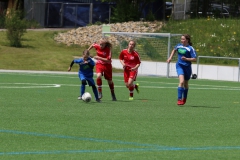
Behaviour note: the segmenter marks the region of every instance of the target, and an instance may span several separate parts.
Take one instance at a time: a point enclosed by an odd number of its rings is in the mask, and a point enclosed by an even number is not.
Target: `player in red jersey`
[[[97,55],[92,58],[96,59],[96,69],[97,79],[96,79],[98,90],[99,95],[99,99],[103,98],[102,97],[102,75],[108,82],[108,84],[111,91],[112,98],[113,102],[117,100],[114,92],[114,84],[112,80],[112,60],[111,62],[112,55],[111,51],[112,45],[107,39],[104,38],[100,39],[99,44],[98,43],[94,43],[87,49],[90,50],[95,47]]]
[[[130,94],[129,100],[133,100],[133,99],[134,87],[139,94],[139,84],[133,84],[133,83],[136,79],[139,67],[141,62],[140,59],[138,52],[134,50],[134,49],[136,45],[135,41],[131,40],[130,42],[129,40],[128,48],[122,50],[119,57],[120,61],[120,62],[123,66],[124,72],[124,81],[126,85],[126,86],[129,90]]]

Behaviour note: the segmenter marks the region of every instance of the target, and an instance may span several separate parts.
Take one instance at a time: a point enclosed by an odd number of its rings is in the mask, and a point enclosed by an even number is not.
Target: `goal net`
[[[140,73],[144,70],[148,70],[147,73],[153,75],[163,76],[170,77],[175,77],[177,76],[174,62],[177,60],[177,56],[174,56],[172,60],[173,63],[168,64],[166,61],[170,54],[173,48],[176,44],[180,43],[180,38],[181,34],[161,33],[145,33],[125,32],[103,32],[103,37],[108,37],[108,38],[115,47],[119,47],[120,50],[127,48],[129,40],[133,40],[137,43],[135,49],[139,54],[142,61],[141,67],[139,71]],[[154,67],[148,68],[150,67],[144,64],[147,63],[145,62],[152,63],[154,64],[150,66],[156,66]]]

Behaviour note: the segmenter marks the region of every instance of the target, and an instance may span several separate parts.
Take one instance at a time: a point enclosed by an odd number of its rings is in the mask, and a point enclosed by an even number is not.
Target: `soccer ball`
[[[82,100],[85,102],[90,102],[92,98],[91,94],[89,92],[85,92],[82,96]]]

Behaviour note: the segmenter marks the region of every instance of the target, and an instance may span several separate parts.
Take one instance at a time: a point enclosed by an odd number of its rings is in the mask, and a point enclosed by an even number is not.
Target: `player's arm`
[[[68,71],[71,71],[71,69],[74,63],[74,60],[73,60],[70,65],[68,69]]]
[[[191,57],[189,58],[188,58],[184,56],[181,57],[182,60],[193,62],[196,62],[197,58],[196,60],[196,53],[194,49],[192,48],[190,52]]]
[[[119,56],[120,63],[122,64],[123,68],[125,68],[124,55],[122,51]]]
[[[137,64],[135,67],[131,68],[132,72],[134,70],[137,70],[139,68],[140,64]]]
[[[185,61],[196,62],[196,58],[187,58],[184,56],[182,56],[181,59]]]
[[[167,60],[168,63],[170,63],[172,59],[172,58],[176,52],[176,51],[177,50],[173,49],[168,59]]]
[[[124,60],[120,59],[120,63],[122,64],[123,68],[125,68],[125,65]]]
[[[99,60],[101,60],[107,62],[111,62],[111,59],[107,58],[105,58],[98,56],[94,56],[94,59]]]
[[[93,48],[96,43],[95,41],[88,49],[89,52],[92,48]]]

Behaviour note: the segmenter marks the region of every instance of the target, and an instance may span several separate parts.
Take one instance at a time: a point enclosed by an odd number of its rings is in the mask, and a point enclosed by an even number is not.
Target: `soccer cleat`
[[[113,92],[112,97],[112,101],[117,101],[115,94]]]
[[[100,103],[102,101],[100,99],[96,99],[96,102]]]
[[[139,88],[139,84],[137,84],[139,83],[135,84],[135,88],[138,94],[140,92]]]
[[[184,104],[182,100],[179,99],[177,102],[177,105],[183,105]]]
[[[133,101],[133,97],[129,97],[130,102],[132,99]]]
[[[98,98],[101,99],[102,99],[102,92],[99,92],[98,94]]]
[[[186,103],[187,99],[185,98],[184,97],[182,101],[183,105]]]
[[[79,95],[78,100],[82,100],[82,97],[80,96]]]

